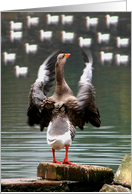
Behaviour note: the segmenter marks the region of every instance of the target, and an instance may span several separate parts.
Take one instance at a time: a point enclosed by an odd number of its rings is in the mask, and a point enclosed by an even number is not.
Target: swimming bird
[[[47,23],[48,25],[53,24],[57,25],[59,22],[59,15],[52,15],[48,14],[46,15],[47,21]]]
[[[11,42],[14,42],[14,40],[20,41],[22,39],[23,33],[24,32],[20,31],[14,32],[12,29],[10,32],[10,38]]]
[[[8,62],[12,63],[13,65],[15,63],[16,57],[16,53],[10,53],[4,52],[3,55],[3,61],[6,66]]]
[[[23,26],[23,23],[21,22],[17,22],[11,21],[9,22],[10,26],[10,29],[13,30],[22,30]]]
[[[28,72],[28,67],[19,67],[18,65],[14,67],[15,69],[15,75],[17,78],[21,77],[25,77],[24,78],[28,76],[29,70]]]
[[[106,20],[106,24],[107,28],[110,28],[110,25],[114,25],[116,27],[119,21],[119,16],[111,16],[108,14],[105,16]]]
[[[82,131],[85,123],[90,123],[96,127],[100,127],[101,124],[99,111],[95,103],[94,88],[91,82],[92,80],[92,54],[88,51],[84,52],[82,49],[81,53],[84,60],[85,66],[84,70],[79,82],[79,88],[77,96],[75,97],[72,91],[66,82],[64,75],[64,65],[70,55],[69,53],[64,53],[61,51],[57,51],[51,54],[44,62],[40,67],[38,72],[38,76],[35,82],[31,87],[29,98],[29,107],[27,113],[28,119],[28,123],[31,127],[35,124],[40,124],[40,129],[42,132],[44,128],[47,127],[47,143],[52,147],[53,159],[53,163],[61,163],[55,159],[55,150],[59,150],[65,147],[66,149],[66,155],[62,163],[66,164],[75,165],[68,161],[68,150],[75,136],[77,125]],[[47,97],[47,93],[52,85],[52,81],[54,80],[54,74],[55,72],[56,82],[55,90],[52,96]]]
[[[116,45],[118,48],[123,47],[128,47],[129,45],[129,38],[123,38],[117,37],[116,40]]]
[[[100,32],[98,32],[97,35],[97,41],[99,44],[104,43],[109,43],[110,39],[110,34],[109,33],[103,34]]]
[[[37,44],[33,44],[29,45],[29,43],[25,43],[24,45],[25,47],[25,51],[27,54],[32,53],[32,54],[36,54],[38,49],[38,45]]]
[[[86,19],[86,20],[85,24],[87,29],[90,30],[90,27],[92,27],[96,28],[98,24],[98,18],[91,18],[88,16],[84,18]]]
[[[67,16],[63,14],[61,16],[61,22],[63,25],[67,24],[71,24],[70,25],[74,22],[73,21],[74,16],[72,15],[67,15]]]
[[[79,46],[82,47],[90,47],[92,43],[92,39],[90,38],[86,38],[80,37],[78,38],[79,42]]]
[[[106,52],[102,51],[100,53],[100,60],[102,65],[106,64],[110,65],[112,63],[113,57],[113,53],[109,52],[110,53],[104,53]]]
[[[39,31],[40,35],[40,40],[43,41],[45,40],[43,39],[50,40],[51,40],[53,33],[52,31],[47,31],[41,30]]]
[[[62,36],[61,37],[62,42],[64,43],[69,42],[67,43],[72,43],[74,39],[75,35],[74,32],[71,32],[61,31]]]
[[[129,56],[127,55],[116,54],[115,57],[116,65],[118,66],[123,65],[127,66],[129,61]]]
[[[38,26],[39,22],[39,17],[34,17],[28,16],[26,17],[27,21],[27,27],[30,28],[32,26]]]

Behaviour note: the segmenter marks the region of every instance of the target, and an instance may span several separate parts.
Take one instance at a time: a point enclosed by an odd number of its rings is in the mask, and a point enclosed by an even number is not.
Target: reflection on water
[[[31,84],[35,81],[38,68],[49,54],[57,47],[63,47],[62,46],[58,39],[58,31],[62,30],[63,26],[60,23],[59,26],[51,27],[46,26],[45,29],[56,30],[54,34],[55,41],[53,45],[53,40],[49,43],[42,43],[38,41],[37,30],[43,27],[42,22],[40,27],[35,27],[30,30],[26,28],[26,22],[24,28],[25,37],[18,43],[9,42],[8,37],[8,23],[14,16],[17,21],[15,14],[13,15],[7,14],[9,15],[2,19],[2,52],[7,51],[11,52],[16,51],[18,57],[14,65],[24,66],[28,66],[30,71],[28,78],[16,78],[14,74],[14,66],[10,65],[5,66],[2,61],[1,90],[1,170],[2,178],[29,177],[36,177],[37,166],[39,162],[52,162],[52,156],[51,147],[48,146],[46,140],[46,128],[44,132],[40,132],[38,126],[30,128],[26,122],[27,118],[26,113],[28,106],[28,97]],[[103,49],[110,51],[116,54],[118,52],[130,55],[130,49],[126,48],[116,48],[114,40],[109,45],[99,45],[96,43],[92,45],[91,50],[94,58],[93,81],[96,91],[96,102],[100,111],[102,124],[100,128],[96,128],[89,124],[85,126],[84,131],[80,131],[77,127],[77,133],[72,145],[69,150],[69,160],[74,163],[81,164],[85,164],[105,166],[112,168],[115,172],[125,154],[131,154],[131,145],[130,124],[131,120],[130,105],[130,85],[131,69],[130,65],[126,66],[106,65],[102,66],[99,60],[99,52]],[[77,84],[84,68],[79,49],[76,43],[74,44],[67,44],[63,45],[64,49],[72,54],[65,65],[65,78],[76,96],[77,92]],[[27,42],[30,39],[34,43],[35,41],[39,43],[39,52],[34,55],[27,55],[24,50],[23,44]],[[75,29],[78,35],[89,33],[83,28],[84,22],[79,25],[75,24],[67,29]],[[127,30],[124,31],[110,32],[112,36],[116,37],[118,35],[129,36],[129,22],[127,24]],[[59,151],[56,151],[57,160],[62,161],[65,155],[65,148]],[[122,19],[130,21],[130,14],[126,13],[118,13]],[[75,13],[76,21],[81,21],[88,13],[79,14]],[[106,13],[91,13],[92,16],[99,16],[102,21]],[[26,16],[26,13],[19,13],[17,18],[22,19]],[[90,36],[95,37],[97,31],[91,32],[89,31]],[[103,25],[103,33],[109,31]],[[44,13],[38,13],[38,16],[44,15]],[[52,95],[54,88],[48,94]],[[120,23],[120,28],[122,28],[122,23]],[[27,36],[30,32],[30,38]]]

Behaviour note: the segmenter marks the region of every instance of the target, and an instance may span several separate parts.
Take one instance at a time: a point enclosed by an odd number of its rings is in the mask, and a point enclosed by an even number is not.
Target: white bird
[[[15,69],[15,75],[17,78],[22,77],[27,77],[29,72],[28,69],[28,67],[19,67],[18,65],[14,67]]]
[[[51,40],[53,32],[52,34],[52,31],[47,31],[41,30],[39,31],[40,35],[41,36],[39,36],[41,41],[44,41],[44,39],[49,40]]]
[[[72,43],[74,39],[74,35],[75,36],[73,32],[69,32],[61,31],[62,37],[61,38],[63,43],[68,42]]]
[[[21,31],[14,32],[12,29],[10,32],[10,38],[11,42],[15,42],[13,41],[16,40],[20,41],[22,38],[23,32]]]
[[[85,16],[86,22],[85,23],[88,30],[91,28],[89,27],[97,27],[98,23],[98,18],[90,18],[88,15],[86,18]]]
[[[24,47],[25,45],[25,50],[27,54],[32,53],[32,54],[36,54],[38,47],[38,45],[36,44],[28,45],[30,44],[26,43],[25,43]]]
[[[97,35],[97,41],[99,44],[104,43],[109,43],[110,39],[110,34],[103,34],[100,32],[98,32]]]
[[[72,24],[73,22],[73,16],[71,15],[67,15],[67,16],[63,14],[61,16],[61,21],[63,25],[68,24]]]
[[[27,27],[30,28],[32,26],[37,26],[39,23],[39,17],[32,17],[28,16],[26,17],[27,19]]]
[[[78,38],[79,42],[79,46],[82,47],[90,47],[92,43],[92,39],[90,38],[86,38],[80,37]]]
[[[8,62],[11,62],[13,65],[15,63],[16,57],[16,53],[10,53],[4,52],[3,55],[3,61],[6,66]]]
[[[105,16],[106,20],[106,25],[108,29],[110,26],[111,25],[117,26],[117,24],[119,20],[119,16],[111,16],[108,14]]]
[[[117,37],[116,40],[116,45],[118,48],[123,47],[127,47],[129,44],[129,38],[122,38],[122,39],[119,37]]]
[[[113,57],[113,53],[106,53],[103,51],[101,51],[100,54],[100,60],[102,65],[106,64],[105,63],[105,62],[109,64],[112,62]]]
[[[10,29],[13,30],[22,30],[23,25],[22,22],[17,22],[11,21],[9,22],[10,26]]]
[[[46,15],[47,19],[47,24],[58,24],[59,20],[59,16],[58,15],[54,15],[52,16],[49,14]]]
[[[116,54],[115,56],[116,64],[117,66],[122,65],[128,66],[126,65],[128,65],[129,57],[128,55],[124,55]]]

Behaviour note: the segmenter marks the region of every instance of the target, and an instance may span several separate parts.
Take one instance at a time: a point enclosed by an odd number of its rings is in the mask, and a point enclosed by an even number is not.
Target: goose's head
[[[71,55],[68,53],[64,54],[66,53],[62,53],[58,55],[57,58],[57,62],[61,63],[65,63],[67,58]]]

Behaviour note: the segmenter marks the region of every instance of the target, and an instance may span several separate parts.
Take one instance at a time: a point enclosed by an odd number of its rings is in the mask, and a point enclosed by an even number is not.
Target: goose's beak
[[[66,58],[67,58],[72,54],[67,53],[65,54]]]

